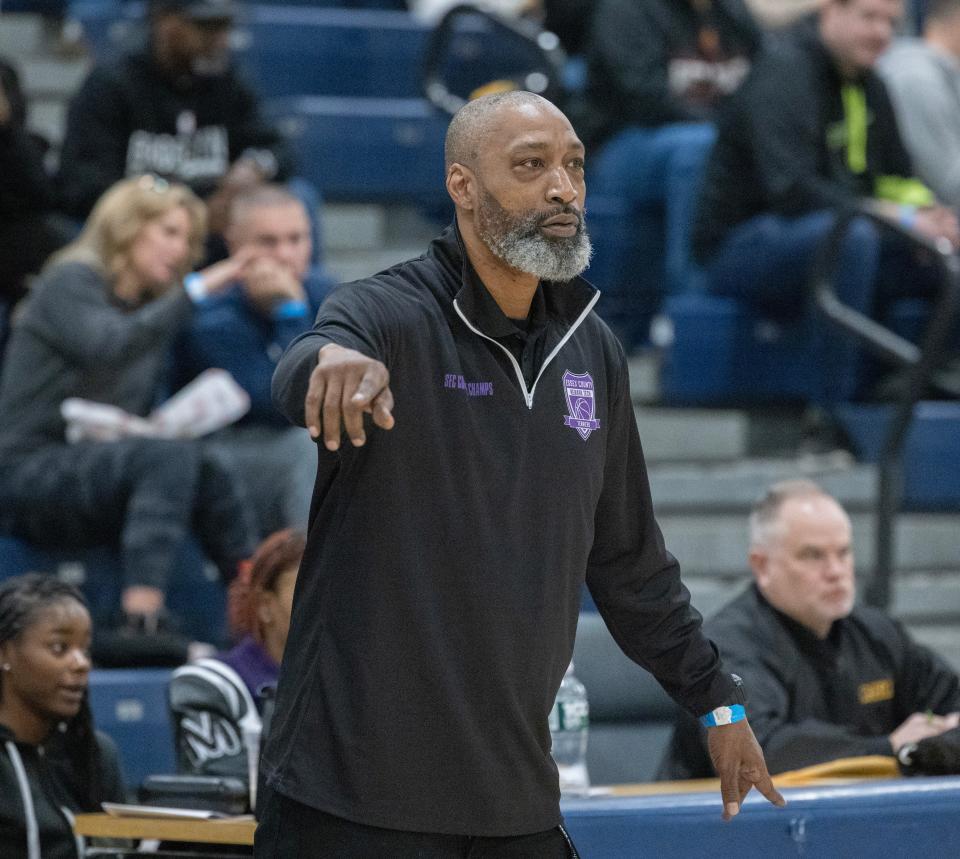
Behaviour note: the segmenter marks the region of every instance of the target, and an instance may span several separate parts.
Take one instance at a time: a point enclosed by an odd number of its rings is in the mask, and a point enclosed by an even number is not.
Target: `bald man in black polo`
[[[274,402],[319,441],[320,462],[307,547],[297,589],[273,727],[262,765],[269,789],[257,836],[257,856],[418,857],[568,857],[576,853],[561,825],[557,771],[550,755],[549,711],[571,656],[583,581],[621,647],[693,713],[711,721],[711,745],[723,777],[724,815],[733,816],[752,784],[780,804],[744,712],[742,694],[705,636],[653,516],[623,350],[593,309],[599,293],[579,276],[589,261],[590,243],[584,227],[584,148],[563,113],[530,93],[512,92],[472,101],[453,118],[446,140],[447,188],[456,206],[456,220],[420,257],[335,291],[320,311],[315,328],[290,346],[274,378]]]

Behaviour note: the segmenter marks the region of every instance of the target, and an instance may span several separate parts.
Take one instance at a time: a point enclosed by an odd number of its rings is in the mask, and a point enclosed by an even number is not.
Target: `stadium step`
[[[907,629],[918,641],[931,649],[945,659],[956,671],[960,673],[960,637],[957,632],[957,624],[955,619],[950,622],[934,625],[907,624]]]
[[[62,59],[53,56],[35,55],[21,59],[18,65],[23,89],[29,101],[40,97],[48,99],[52,97],[67,99],[79,88],[90,67],[90,61],[85,58]]]
[[[27,127],[50,142],[55,156],[63,137],[68,100],[83,80],[90,67],[89,57],[72,53],[68,56],[58,49],[58,37],[54,29],[48,28],[39,14],[4,12],[0,24],[0,56],[13,64],[19,75],[28,104]]]
[[[36,55],[41,48],[45,37],[43,21],[40,15],[25,13],[3,13],[2,22],[0,29],[0,55],[9,61],[16,62]]]
[[[325,203],[323,211],[324,257],[326,268],[338,281],[349,282],[371,275],[404,260],[420,256],[431,239],[441,231],[445,224],[425,218],[418,210],[401,205],[393,206],[364,203]]]
[[[639,406],[635,412],[646,459],[650,462],[678,461],[721,462],[736,460],[748,455],[749,419],[745,411],[733,410],[673,409]]]
[[[657,516],[668,546],[689,575],[712,576],[724,579],[736,579],[745,572],[748,538],[745,512],[702,514],[695,512],[676,512]],[[899,515],[895,529],[895,566],[898,571],[930,571],[955,569],[960,557],[960,533],[956,514],[907,513]],[[852,518],[857,567],[860,572],[871,572],[874,562],[874,522],[872,514],[853,512]]]
[[[731,463],[707,464],[684,463],[670,464],[654,464],[650,470],[651,491],[658,514],[730,512],[746,517],[751,506],[766,488],[774,482],[801,477],[813,480],[836,497],[849,511],[872,510],[877,486],[876,470],[873,466],[856,464],[848,454],[839,452],[834,454],[773,459],[763,458],[742,459]]]

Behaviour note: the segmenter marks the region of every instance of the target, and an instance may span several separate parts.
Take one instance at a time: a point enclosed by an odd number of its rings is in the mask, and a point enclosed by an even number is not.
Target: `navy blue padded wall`
[[[782,790],[789,805],[781,810],[754,791],[747,796],[739,816],[732,823],[721,820],[721,798],[716,788],[696,793],[643,796],[594,797],[560,802],[566,828],[583,857],[669,857],[673,859],[702,859],[706,857],[735,857],[739,859],[783,859],[800,856],[815,859],[873,859],[877,857],[948,857],[960,855],[960,834],[956,822],[956,810],[960,801],[960,777],[940,776],[821,786],[816,785]]]
[[[175,773],[174,734],[169,712],[167,689],[171,672],[167,669],[113,669],[91,671],[89,697],[96,727],[111,737],[118,746],[127,790],[132,793],[149,774]]]

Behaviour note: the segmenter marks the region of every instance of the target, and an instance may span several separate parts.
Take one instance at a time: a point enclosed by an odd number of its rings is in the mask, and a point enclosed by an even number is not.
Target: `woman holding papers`
[[[229,468],[194,440],[150,438],[132,434],[112,441],[67,441],[61,407],[64,400],[76,397],[116,407],[136,416],[145,416],[154,404],[173,338],[187,324],[196,304],[234,279],[251,260],[240,254],[194,274],[190,266],[200,258],[205,232],[204,206],[188,188],[145,175],[116,183],[98,202],[79,237],[50,260],[14,326],[0,377],[0,529],[39,545],[91,545],[119,542],[124,577],[122,590],[123,630],[128,650],[161,631],[174,659],[186,653],[186,641],[166,628],[165,589],[178,549],[192,528],[227,581],[235,574],[237,563],[251,553],[257,536],[249,508]]]

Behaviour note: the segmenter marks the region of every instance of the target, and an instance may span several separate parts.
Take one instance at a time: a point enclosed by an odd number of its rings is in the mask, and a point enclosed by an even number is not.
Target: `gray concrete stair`
[[[21,79],[21,84],[28,99],[58,97],[66,100],[76,91],[89,71],[90,61],[86,58],[75,58],[67,59],[50,56],[35,55],[19,59],[18,69]]]
[[[40,15],[3,12],[0,16],[0,55],[9,60],[17,69],[28,104],[27,128],[39,134],[52,144],[55,156],[63,137],[67,102],[82,82],[91,67],[91,60],[84,54],[72,53],[68,56],[58,49],[56,33],[48,29]]]
[[[667,544],[688,574],[735,579],[745,570],[748,537],[746,516],[740,512],[701,514],[692,510],[685,513],[674,512],[658,516]],[[951,570],[960,566],[960,531],[957,514],[908,514],[899,516],[895,528],[896,568],[901,571]],[[852,517],[857,568],[863,572],[871,571],[873,564],[874,521],[870,514],[853,513]]]
[[[710,462],[726,462],[736,460],[748,455],[749,429],[749,417],[745,412],[736,410],[678,409],[639,406],[634,409],[645,456],[649,463],[685,461]]]
[[[411,207],[336,203],[324,205],[323,218],[325,264],[329,272],[340,282],[350,282],[381,271],[399,262],[420,256],[432,238],[446,225],[431,221]]]
[[[724,463],[697,463],[651,464],[649,470],[651,489],[655,507],[659,515],[694,512],[703,513],[728,511],[746,517],[752,505],[770,484],[787,479],[802,478],[811,479],[836,496],[848,510],[872,510],[877,484],[876,470],[872,465],[857,464],[847,453],[838,453],[787,459],[753,458]]]
[[[41,16],[25,13],[11,13],[7,12],[0,14],[0,55],[13,62],[22,60],[38,55],[44,42],[45,34],[43,22]]]
[[[897,617],[910,624],[929,624],[948,623],[954,630],[954,634],[958,633],[956,621],[960,616],[960,559],[954,568],[935,572],[922,571],[903,576],[894,584],[891,612]]]
[[[62,143],[66,120],[67,104],[62,98],[32,98],[29,104],[27,126],[29,130],[38,134],[50,143],[54,148],[58,149]]]
[[[957,625],[953,623],[934,625],[907,624],[907,629],[915,639],[941,656],[960,674],[960,634],[958,634]]]

